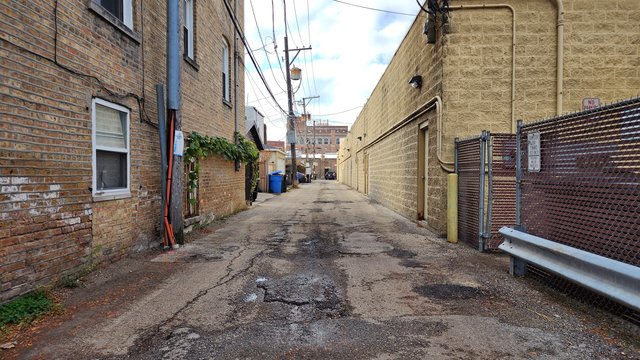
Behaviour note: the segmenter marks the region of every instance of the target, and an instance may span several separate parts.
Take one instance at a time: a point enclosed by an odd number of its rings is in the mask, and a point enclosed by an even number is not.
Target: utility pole
[[[295,146],[296,142],[294,118],[293,107],[293,102],[292,100],[293,96],[291,86],[291,79],[289,65],[290,64],[289,60],[288,37],[285,35],[284,41],[285,45],[285,61],[287,65],[286,74],[288,102],[288,122],[289,128],[287,134],[287,141],[290,145],[291,159],[292,159],[291,166],[291,176],[292,186],[296,185],[297,168],[296,161],[296,151]],[[285,5],[285,34],[286,32],[286,7]]]
[[[319,98],[320,96],[315,95],[317,96],[306,97],[302,99],[303,111],[303,118],[305,118],[305,133],[304,137],[308,140],[307,127],[307,122],[306,118],[307,112],[306,113],[307,100],[309,100],[309,102],[313,99]],[[306,163],[308,163],[308,145],[305,144]],[[313,170],[313,165],[312,168]]]
[[[313,161],[312,172],[315,173],[316,155],[316,122],[314,118],[313,121]]]
[[[292,63],[298,55],[301,50],[310,50],[312,47],[299,48],[290,50],[288,46],[288,38],[286,5],[286,1],[283,1],[285,25],[285,35],[284,39],[285,49],[285,62],[287,66],[286,73],[287,86],[288,104],[288,122],[289,128],[287,134],[287,141],[290,145],[291,155],[292,160],[291,165],[292,186],[296,186],[297,169],[296,152],[296,143],[295,126],[294,122],[295,116],[293,112],[293,95],[292,91],[290,67]],[[296,51],[296,54],[290,62],[289,51]]]

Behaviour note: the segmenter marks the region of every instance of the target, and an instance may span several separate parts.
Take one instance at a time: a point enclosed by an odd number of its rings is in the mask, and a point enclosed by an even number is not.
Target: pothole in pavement
[[[402,266],[409,268],[426,268],[429,267],[425,264],[415,260],[409,259],[404,259],[401,263]]]
[[[228,257],[239,248],[236,246],[218,247],[212,248],[212,247],[199,244],[188,244],[175,250],[166,251],[152,259],[151,262],[184,263],[197,263],[219,261]]]
[[[257,281],[257,287],[264,290],[263,302],[270,303],[280,303],[291,306],[304,307],[314,319],[327,318],[337,318],[347,316],[350,312],[350,308],[345,299],[345,295],[340,291],[338,286],[329,278],[318,276],[311,274],[298,274],[283,277],[278,279],[267,279],[263,281]]]
[[[288,237],[288,229],[284,229],[279,231],[278,231],[266,239],[266,243],[271,246],[276,246],[286,241]]]
[[[412,258],[418,255],[414,252],[406,250],[394,248],[393,250],[389,252],[390,255],[397,258],[403,259]]]
[[[342,204],[353,203],[353,201],[334,200],[318,200],[313,202],[316,204],[333,204],[338,205]]]
[[[393,251],[394,247],[386,243],[378,241],[378,238],[376,234],[370,233],[355,232],[345,236],[343,240],[339,242],[339,253],[346,255],[370,255]]]
[[[428,284],[412,288],[413,291],[425,297],[443,300],[459,300],[480,298],[488,296],[488,291],[479,288],[455,284]]]

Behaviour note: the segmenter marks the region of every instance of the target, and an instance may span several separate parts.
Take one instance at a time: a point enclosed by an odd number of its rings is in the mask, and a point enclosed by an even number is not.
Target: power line
[[[399,12],[386,10],[368,7],[351,3],[346,2],[338,0],[332,0],[335,2],[356,7],[375,11],[400,15],[416,17],[416,14],[412,14]]]
[[[266,46],[263,40],[260,29],[255,12],[253,5],[252,0],[250,0],[250,5],[251,9],[258,33],[261,42],[263,46],[262,49],[264,50],[267,61],[269,65],[269,68],[277,86],[284,92],[285,91],[279,83],[273,70],[273,66],[270,61],[268,52],[266,50]],[[277,52],[276,55],[277,57]]]
[[[250,46],[241,28],[237,19],[228,2],[228,0],[224,0],[223,2],[237,32],[246,48],[249,50],[248,54],[260,77],[265,86],[266,89],[269,93],[280,110],[284,113],[287,113],[280,105],[277,101],[263,74],[257,61],[254,56]]]
[[[329,114],[325,114],[315,115],[316,116],[329,116],[341,114],[349,112],[354,110],[359,109],[363,107],[363,105],[362,105],[350,109],[338,112]]]
[[[283,126],[276,125],[270,118],[272,116],[267,116],[261,101],[261,99],[258,99],[257,101],[260,109],[265,115],[265,119],[272,125],[277,128],[284,128],[284,124]],[[256,89],[255,87],[254,89],[254,84],[255,84],[259,92],[264,96],[264,95],[251,75],[245,67],[245,72],[250,80],[249,84],[255,93]],[[268,101],[266,102],[275,110],[279,113],[278,109],[272,104]],[[266,97],[262,99],[268,99],[268,97]]]
[[[248,103],[246,104],[250,104],[261,100],[266,100],[270,98],[270,96],[266,96],[266,97],[261,98],[246,102]],[[282,91],[274,94],[276,95],[280,95],[286,93],[286,91]],[[264,94],[261,95],[264,96]]]

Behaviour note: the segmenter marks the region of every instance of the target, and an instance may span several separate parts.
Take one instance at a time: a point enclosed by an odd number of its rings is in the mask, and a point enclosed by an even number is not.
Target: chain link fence
[[[634,99],[592,110],[519,126],[521,160],[518,219],[518,225],[529,234],[634,266],[640,267],[640,99]],[[532,265],[527,264],[527,273],[551,286],[580,300],[615,313],[635,323],[640,325],[640,313],[618,304],[601,295],[572,283],[557,275]]]
[[[522,163],[520,224],[528,233],[563,244],[635,266],[640,266],[640,98],[598,109],[521,126],[521,141]]]
[[[515,225],[516,191],[516,138],[515,134],[510,134],[490,133],[488,136],[489,156],[488,180],[489,184],[488,209],[487,217],[489,222],[487,226],[488,231],[486,249],[496,251],[505,238],[498,231],[505,226],[510,227]]]

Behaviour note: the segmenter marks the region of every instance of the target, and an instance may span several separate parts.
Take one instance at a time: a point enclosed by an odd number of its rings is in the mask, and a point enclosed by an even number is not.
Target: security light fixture
[[[412,87],[416,89],[420,89],[422,85],[422,76],[420,75],[417,75],[413,76],[409,82],[409,83]]]

